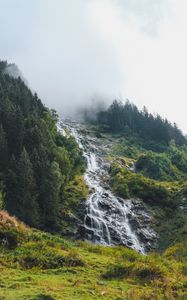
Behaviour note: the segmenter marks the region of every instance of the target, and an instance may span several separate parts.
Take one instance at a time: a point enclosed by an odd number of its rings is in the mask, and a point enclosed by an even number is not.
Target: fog
[[[120,100],[128,98],[139,107],[146,105],[151,112],[157,112],[175,122],[187,133],[187,122],[185,113],[187,94],[186,84],[187,60],[187,21],[186,17],[187,1],[183,0],[38,0],[27,1],[23,0],[0,0],[0,58],[16,63],[23,73],[33,91],[37,92],[42,101],[51,108],[56,108],[62,115],[70,115],[79,108],[101,100],[109,103],[115,98]]]

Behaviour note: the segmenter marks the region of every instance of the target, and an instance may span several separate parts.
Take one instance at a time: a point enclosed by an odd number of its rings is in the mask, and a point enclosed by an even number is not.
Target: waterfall
[[[125,200],[115,196],[110,189],[105,187],[102,180],[102,174],[105,174],[103,159],[99,155],[97,148],[87,137],[82,135],[79,131],[79,126],[76,130],[75,124],[68,124],[70,123],[62,125],[67,127],[76,140],[82,150],[87,163],[87,168],[84,176],[87,184],[90,190],[90,195],[89,195],[85,205],[85,212],[82,226],[84,229],[84,235],[86,239],[98,244],[109,245],[116,245],[114,244],[125,245],[139,252],[144,253],[146,252],[144,243],[140,241],[136,232],[132,229],[129,220],[129,216],[133,217],[134,213],[132,210],[132,204],[131,200]],[[147,228],[139,229],[141,234],[146,231]]]
[[[84,225],[93,231],[92,238],[94,242],[104,244],[112,245],[111,232],[110,234],[111,229],[115,229],[121,237],[122,241],[124,233],[126,236],[127,244],[136,250],[143,253],[144,251],[143,247],[140,244],[137,237],[132,231],[128,221],[128,217],[127,217],[130,212],[130,206],[123,201],[113,195],[111,191],[105,189],[102,185],[99,176],[102,166],[98,167],[96,156],[94,153],[86,153],[85,155],[87,159],[87,170],[85,175],[85,179],[88,185],[94,192],[91,193],[87,200],[86,207],[87,205],[87,212],[84,221]]]

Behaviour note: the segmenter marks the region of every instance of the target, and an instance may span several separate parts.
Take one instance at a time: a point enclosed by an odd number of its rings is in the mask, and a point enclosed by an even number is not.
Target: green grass
[[[14,247],[10,247],[5,241],[6,235],[0,239],[0,299],[11,300],[23,299],[48,300],[56,299],[77,300],[103,299],[112,300],[128,299],[137,300],[156,299],[160,300],[181,299],[185,299],[185,286],[186,254],[184,245],[179,244],[174,247],[167,250],[163,255],[155,254],[144,256],[130,249],[123,247],[107,247],[95,245],[84,242],[73,242],[62,238],[58,236],[27,228],[13,217],[14,225],[7,227],[7,223],[4,218],[0,225],[0,234],[5,226],[9,237],[12,230],[22,237]],[[7,219],[7,214],[3,212],[0,215],[5,214]]]

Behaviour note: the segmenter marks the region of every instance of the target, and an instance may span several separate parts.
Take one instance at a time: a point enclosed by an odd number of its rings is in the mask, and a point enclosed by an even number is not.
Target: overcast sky
[[[128,98],[140,107],[146,105],[151,112],[157,112],[175,122],[187,133],[187,10],[187,0],[0,0],[0,58],[16,63],[24,74],[33,90],[37,92],[45,104],[55,108],[60,112],[68,113],[81,104],[87,104],[94,97],[100,97],[110,101],[114,98],[123,99]]]

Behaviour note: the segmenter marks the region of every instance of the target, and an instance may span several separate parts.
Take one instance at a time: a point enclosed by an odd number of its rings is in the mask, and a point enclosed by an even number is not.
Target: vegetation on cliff
[[[67,210],[72,211],[72,206],[68,208],[66,196],[68,188],[76,181],[79,192],[75,189],[69,191],[68,197],[73,199],[77,204],[86,197],[86,187],[82,188],[84,184],[77,176],[82,176],[84,169],[84,162],[78,146],[73,137],[64,137],[58,132],[56,127],[57,117],[55,111],[51,111],[44,106],[36,94],[33,95],[29,89],[20,78],[14,78],[5,72],[8,65],[6,62],[0,62],[0,199],[1,207],[7,209],[11,214],[16,216],[29,225],[51,231],[64,231],[64,225],[62,215]],[[81,189],[78,187],[80,182]]]
[[[153,215],[152,226],[159,235],[158,246],[158,250],[163,250],[179,241],[186,240],[187,232],[187,196],[186,192],[187,182],[187,152],[186,139],[180,130],[176,131],[177,127],[159,116],[155,117],[148,113],[146,109],[140,111],[132,104],[128,102],[124,105],[115,101],[108,110],[99,112],[94,120],[87,119],[87,125],[91,134],[101,140],[101,144],[108,145],[106,157],[111,166],[109,173],[110,177],[107,179],[112,188],[114,193],[124,199],[133,198],[138,198],[142,200]],[[158,132],[157,139],[144,131],[143,126],[152,121],[151,129]],[[113,122],[127,124],[122,128],[117,127],[113,129]],[[163,132],[163,128],[165,128],[165,138]],[[130,115],[126,114],[129,110]],[[129,124],[129,115],[131,121]],[[118,117],[122,118],[120,122]],[[140,118],[142,123],[139,124]],[[134,124],[131,128],[130,124]],[[140,127],[136,126],[137,123]]]

